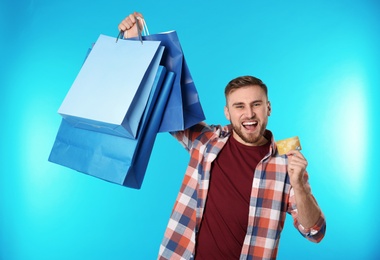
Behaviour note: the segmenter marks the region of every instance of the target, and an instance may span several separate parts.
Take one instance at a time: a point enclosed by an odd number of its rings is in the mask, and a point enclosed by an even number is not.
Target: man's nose
[[[254,110],[250,107],[248,107],[246,111],[246,115],[248,118],[252,118],[256,115],[255,114]]]

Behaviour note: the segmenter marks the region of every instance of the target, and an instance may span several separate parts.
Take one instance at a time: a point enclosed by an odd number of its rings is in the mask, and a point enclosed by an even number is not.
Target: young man
[[[279,155],[272,133],[266,128],[271,109],[266,86],[260,79],[250,76],[245,76],[231,80],[225,88],[226,105],[224,113],[231,123],[228,127],[212,126],[201,123],[183,131],[172,133],[190,153],[191,157],[180,192],[178,196],[159,251],[159,259],[272,259],[276,258],[280,236],[287,212],[293,216],[295,226],[306,239],[319,243],[324,236],[326,225],[323,214],[311,192],[306,171],[307,161],[299,151],[294,150],[285,155]],[[143,16],[139,13],[133,13],[119,24],[119,30],[128,31],[129,38],[137,35],[135,16]]]

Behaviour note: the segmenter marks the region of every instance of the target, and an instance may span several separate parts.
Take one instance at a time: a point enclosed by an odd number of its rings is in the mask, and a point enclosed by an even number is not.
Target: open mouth
[[[258,124],[258,122],[256,121],[246,121],[248,122],[243,122],[242,125],[244,128],[250,131],[251,131],[255,130]]]

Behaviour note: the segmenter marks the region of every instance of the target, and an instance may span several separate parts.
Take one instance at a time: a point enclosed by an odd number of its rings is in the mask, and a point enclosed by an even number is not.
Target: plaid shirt
[[[276,259],[280,235],[284,225],[286,213],[291,214],[294,220],[294,225],[304,237],[313,242],[319,242],[324,236],[326,224],[322,213],[316,225],[309,229],[305,229],[297,222],[297,212],[293,190],[290,184],[287,172],[287,157],[278,155],[272,134],[267,129],[267,134],[271,134],[271,144],[269,153],[258,164],[255,171],[252,186],[249,212],[248,227],[241,252],[240,259]],[[158,259],[178,259],[185,260],[194,258],[196,234],[199,229],[205,206],[209,183],[211,166],[213,161],[226,143],[230,135],[231,127],[209,126],[202,123],[186,130],[172,133],[190,153],[191,157],[187,170],[160,248]],[[263,207],[263,203],[272,205],[270,207]]]

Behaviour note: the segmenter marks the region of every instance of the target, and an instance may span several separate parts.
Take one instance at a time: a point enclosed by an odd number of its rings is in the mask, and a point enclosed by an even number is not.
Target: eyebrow
[[[263,100],[259,99],[260,100],[255,100],[249,103],[250,104],[260,103],[265,102]],[[243,102],[236,102],[231,105],[234,106],[245,105],[245,103]]]
[[[237,103],[233,103],[232,106],[236,106],[243,105],[245,104],[242,102],[235,102]]]

